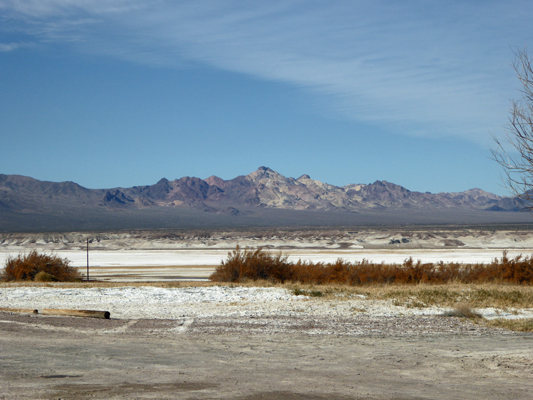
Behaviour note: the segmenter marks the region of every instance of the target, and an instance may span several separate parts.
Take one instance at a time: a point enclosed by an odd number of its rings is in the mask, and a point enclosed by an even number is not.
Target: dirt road
[[[99,320],[0,313],[0,399],[7,399],[242,399],[309,399],[313,400],[332,399],[532,399],[533,388],[533,335],[494,331],[452,318],[436,317],[412,317],[376,318],[355,316],[351,319],[268,318],[255,320],[243,316],[225,317],[184,318],[180,320]]]

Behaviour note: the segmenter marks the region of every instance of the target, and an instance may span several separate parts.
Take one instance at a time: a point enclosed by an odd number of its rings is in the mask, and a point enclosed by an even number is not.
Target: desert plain
[[[280,252],[295,261],[299,259],[317,262],[332,262],[339,258],[353,262],[365,259],[374,262],[401,263],[409,257],[426,262],[488,263],[506,251],[509,257],[533,255],[533,226],[525,225],[511,226],[461,227],[388,228],[338,229],[260,229],[236,231],[211,230],[98,232],[39,233],[0,233],[0,266],[4,265],[6,259],[33,250],[56,254],[71,261],[71,265],[86,273],[87,262],[90,266],[89,275],[98,280],[130,282],[134,281],[205,280],[236,246],[254,248],[261,247],[273,252]],[[89,260],[87,260],[87,241],[89,241]]]
[[[292,258],[328,262],[341,258],[352,261],[400,262],[409,257],[423,261],[488,262],[506,250],[509,256],[529,256],[533,251],[533,232],[523,227],[430,229],[298,230],[215,231],[24,234],[1,234],[0,241],[0,266],[7,257],[34,249],[59,254],[85,272],[88,240],[91,282],[75,284],[27,284],[5,283],[0,286],[0,308],[51,308],[94,309],[111,311],[111,319],[91,319],[0,311],[0,399],[62,399],[95,398],[128,399],[158,398],[221,399],[530,399],[533,386],[533,335],[491,326],[468,319],[450,316],[453,306],[420,305],[409,298],[379,297],[373,292],[381,288],[304,287],[296,285],[212,284],[206,279],[236,245],[280,251]],[[533,318],[533,304],[517,307],[480,307],[475,310],[486,318]],[[466,299],[470,291],[496,289],[462,286],[451,288]],[[503,292],[530,293],[531,287],[502,287]],[[416,287],[413,292],[440,289]]]

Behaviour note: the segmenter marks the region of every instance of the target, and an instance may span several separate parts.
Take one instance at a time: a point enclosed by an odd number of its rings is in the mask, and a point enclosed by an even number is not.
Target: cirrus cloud
[[[328,2],[290,0],[266,2],[248,2],[201,0],[197,1],[77,0],[0,0],[0,5],[6,32],[24,33],[39,43],[60,43],[73,50],[119,58],[133,62],[166,67],[193,67],[198,63],[264,80],[280,82],[300,88],[312,94],[316,108],[337,117],[378,125],[398,134],[430,136],[457,136],[482,143],[505,122],[508,99],[514,96],[515,81],[510,65],[513,55],[511,47],[522,47],[533,40],[530,27],[533,11],[525,1],[451,4],[418,1]],[[17,48],[15,43],[0,45],[0,51],[11,51]]]

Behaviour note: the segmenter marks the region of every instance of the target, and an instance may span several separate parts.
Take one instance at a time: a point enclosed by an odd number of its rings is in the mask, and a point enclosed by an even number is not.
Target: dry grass
[[[363,296],[369,300],[391,300],[396,306],[417,307],[427,307],[431,306],[452,308],[464,303],[474,308],[485,308],[490,307],[505,310],[519,308],[533,308],[533,286],[520,286],[504,284],[462,284],[458,283],[437,285],[420,284],[416,285],[377,285],[359,286],[337,285],[299,285],[287,283],[282,286],[292,291],[296,288],[303,290],[320,290],[326,299],[348,300]]]
[[[492,320],[485,320],[484,323],[486,326],[505,329],[520,332],[533,332],[533,319],[496,319]]]
[[[533,287],[527,286],[516,286],[492,284],[452,284],[448,285],[420,285],[412,287],[401,287],[393,286],[383,291],[378,291],[380,299],[393,299],[401,303],[407,303],[414,300],[429,306],[452,307],[464,303],[476,308],[492,307],[501,309],[516,308],[529,308],[533,307]]]

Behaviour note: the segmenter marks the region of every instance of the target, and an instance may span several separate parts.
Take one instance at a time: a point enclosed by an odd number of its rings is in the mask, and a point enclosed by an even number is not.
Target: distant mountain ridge
[[[370,209],[399,208],[450,208],[455,207],[501,211],[517,211],[521,208],[518,199],[500,196],[477,189],[472,189],[458,193],[440,193],[436,194],[416,192],[386,181],[377,181],[371,184],[349,184],[341,187],[314,180],[307,175],[303,175],[297,179],[284,176],[267,167],[261,167],[252,173],[229,180],[224,180],[216,176],[211,176],[205,179],[193,177],[184,177],[170,181],[164,178],[152,185],[127,188],[97,189],[87,189],[73,182],[48,182],[17,175],[0,175],[0,207],[16,210],[28,207],[45,207],[49,202],[108,207],[134,207],[138,208],[158,206],[204,208],[230,204],[234,206],[243,205],[285,209],[359,212]]]
[[[176,210],[174,216],[194,215],[201,219],[206,215],[225,215],[231,217],[254,214],[261,224],[260,209],[315,212],[306,214],[306,220],[312,220],[314,214],[327,221],[324,213],[338,213],[367,215],[384,211],[409,214],[425,212],[429,215],[440,210],[457,211],[519,211],[522,203],[516,198],[499,196],[476,188],[458,193],[439,193],[435,194],[416,192],[386,181],[379,181],[369,184],[352,184],[337,186],[314,180],[307,174],[296,178],[286,177],[267,167],[261,167],[252,173],[227,180],[214,176],[203,179],[192,177],[184,177],[170,181],[164,178],[152,185],[105,189],[87,189],[73,182],[49,182],[18,175],[0,175],[0,222],[7,227],[24,220],[31,227],[30,216],[43,225],[60,217],[67,221],[82,221],[90,225],[90,218],[113,220],[120,226],[120,220],[140,221],[151,226],[149,221],[164,221],[170,209]]]

